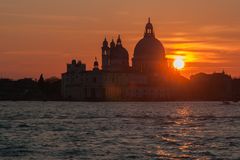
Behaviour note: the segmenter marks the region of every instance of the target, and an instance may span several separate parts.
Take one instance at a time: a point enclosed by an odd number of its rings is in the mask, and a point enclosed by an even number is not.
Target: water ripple
[[[240,159],[240,109],[239,105],[224,106],[219,102],[193,102],[133,103],[117,103],[113,102],[105,103],[52,102],[0,102],[0,159],[11,159],[15,160],[22,159],[26,160],[35,159],[49,159],[54,160],[73,159],[128,159],[133,160],[138,159],[162,159],[166,160],[191,159],[222,159],[226,160],[235,159]]]

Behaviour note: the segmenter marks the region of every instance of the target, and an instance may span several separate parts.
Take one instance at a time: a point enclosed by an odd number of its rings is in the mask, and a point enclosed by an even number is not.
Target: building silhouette
[[[4,78],[0,79],[0,100],[64,100],[87,101],[155,101],[196,100],[219,100],[224,101],[231,100],[236,102],[240,100],[240,79],[234,78],[224,72],[210,74],[200,73],[193,75],[188,79],[182,76],[174,69],[168,65],[168,61],[165,55],[165,50],[163,45],[155,36],[153,25],[149,19],[146,25],[144,34],[140,41],[136,45],[132,59],[132,66],[129,65],[129,55],[119,34],[116,41],[111,40],[110,44],[105,37],[101,49],[101,64],[96,57],[93,62],[93,66],[91,70],[86,70],[86,65],[80,61],[74,60],[69,64],[67,64],[67,71],[62,74],[62,80],[55,77],[45,79],[42,73],[37,81],[30,78],[25,78],[17,80],[13,80]]]
[[[109,43],[105,37],[101,48],[102,52],[102,66],[100,67],[97,59],[95,59],[92,70],[86,70],[86,65],[80,61],[72,60],[72,64],[67,64],[67,72],[62,74],[62,97],[66,100],[141,100],[172,100],[179,96],[177,94],[183,94],[184,90],[184,86],[187,82],[187,79],[183,77],[170,67],[165,56],[165,50],[163,44],[155,37],[154,28],[149,18],[145,27],[145,31],[142,39],[137,44],[134,50],[134,55],[132,59],[132,66],[129,65],[129,54],[122,41],[120,35],[118,37],[116,41],[113,40]]]

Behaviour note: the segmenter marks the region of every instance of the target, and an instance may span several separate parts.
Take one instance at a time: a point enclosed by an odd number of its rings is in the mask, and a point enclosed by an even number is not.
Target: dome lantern
[[[113,48],[115,47],[115,43],[113,38],[110,44],[110,47]]]
[[[121,40],[120,34],[119,36],[118,34],[117,45],[122,45]]]
[[[146,24],[144,37],[148,36],[153,37],[155,37],[152,23],[151,22],[150,16],[148,19],[148,23]]]

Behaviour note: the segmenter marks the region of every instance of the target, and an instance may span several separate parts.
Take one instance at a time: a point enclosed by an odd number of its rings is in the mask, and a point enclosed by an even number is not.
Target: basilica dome
[[[144,36],[137,44],[134,50],[134,55],[132,61],[133,65],[133,69],[136,71],[145,72],[153,72],[158,71],[166,65],[165,50],[163,45],[155,36],[152,23],[150,21],[150,17],[147,24],[146,24]]]
[[[162,44],[159,40],[154,37],[145,37],[139,41],[136,46],[134,50],[134,58],[139,59],[150,59],[161,58],[165,56],[165,50]]]
[[[136,46],[134,50],[134,58],[137,59],[152,59],[161,58],[165,57],[165,50],[161,42],[157,39],[155,37],[153,30],[153,26],[150,21],[150,18],[149,21],[146,26],[145,29],[146,30],[144,36],[144,38],[139,41]]]

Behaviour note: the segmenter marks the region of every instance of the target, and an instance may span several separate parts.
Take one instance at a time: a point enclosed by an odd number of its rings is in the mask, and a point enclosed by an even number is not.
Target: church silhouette
[[[186,79],[180,75],[168,65],[168,60],[166,59],[164,45],[155,37],[154,28],[149,18],[145,27],[145,31],[142,39],[137,44],[134,50],[134,55],[132,59],[132,66],[129,65],[129,55],[126,47],[125,49],[119,34],[116,43],[113,39],[109,44],[106,38],[104,40],[102,46],[102,65],[100,69],[99,64],[96,58],[92,70],[86,70],[86,65],[80,61],[72,60],[72,64],[67,64],[67,72],[62,74],[62,95],[65,100],[140,100],[164,100],[173,99],[176,95]]]

